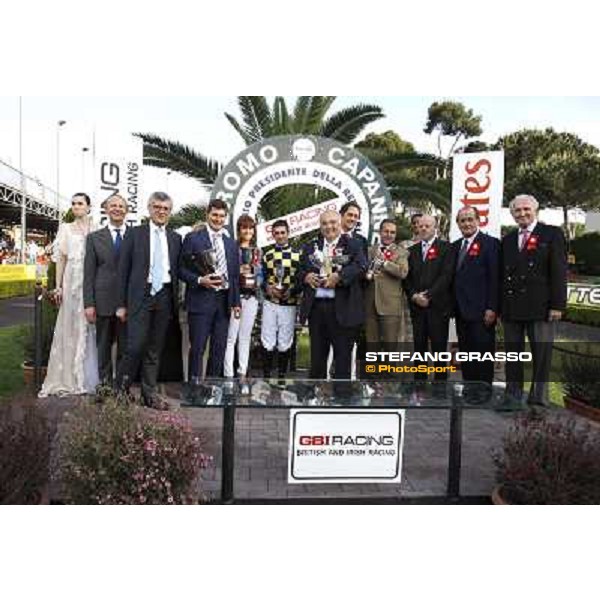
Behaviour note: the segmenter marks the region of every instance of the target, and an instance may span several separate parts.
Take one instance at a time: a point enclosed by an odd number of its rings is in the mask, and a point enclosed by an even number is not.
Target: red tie
[[[530,232],[526,229],[522,232],[522,237],[520,249],[521,251],[525,248],[527,243],[530,236]]]

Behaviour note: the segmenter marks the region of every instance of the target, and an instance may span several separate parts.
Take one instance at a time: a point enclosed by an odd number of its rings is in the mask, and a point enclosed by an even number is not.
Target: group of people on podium
[[[127,202],[117,194],[104,201],[108,225],[95,231],[89,216],[91,202],[87,194],[77,194],[71,199],[75,222],[61,225],[56,241],[57,285],[55,295],[60,307],[46,379],[40,395],[91,393],[99,382],[128,392],[139,375],[143,404],[158,409],[167,407],[156,388],[160,361],[171,321],[178,317],[181,283],[185,284],[185,304],[189,333],[188,383],[193,390],[206,377],[247,377],[255,322],[262,306],[260,336],[264,377],[271,377],[276,361],[279,378],[287,373],[296,323],[308,324],[310,339],[310,378],[325,379],[329,373],[328,359],[333,355],[333,378],[350,379],[355,348],[360,359],[368,343],[376,346],[412,342],[415,352],[447,351],[450,317],[455,317],[460,351],[494,352],[497,320],[502,316],[506,349],[522,351],[527,333],[534,357],[534,380],[528,402],[545,404],[554,321],[560,319],[566,303],[566,258],[564,237],[560,229],[537,222],[538,202],[531,196],[517,196],[509,205],[518,228],[500,241],[480,231],[478,210],[472,206],[462,207],[455,216],[462,236],[452,244],[438,237],[435,216],[418,214],[411,219],[414,239],[398,243],[396,221],[385,218],[379,225],[378,243],[372,245],[356,230],[362,213],[358,203],[348,201],[339,212],[327,211],[320,215],[320,232],[298,250],[290,244],[288,223],[283,219],[274,222],[271,231],[274,244],[264,252],[256,247],[256,221],[244,214],[235,225],[237,242],[225,228],[229,208],[223,200],[212,200],[207,208],[205,225],[182,237],[167,227],[174,203],[166,193],[154,192],[148,200],[149,222],[126,228]],[[493,362],[462,364],[463,380],[493,382]],[[510,394],[522,393],[523,372],[521,363],[507,363],[507,380]],[[116,366],[111,354],[116,343]]]

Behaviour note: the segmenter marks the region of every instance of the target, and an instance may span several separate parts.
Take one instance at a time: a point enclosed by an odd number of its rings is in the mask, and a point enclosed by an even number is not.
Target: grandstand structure
[[[25,198],[26,218],[26,230],[35,230],[49,232],[56,231],[60,220],[69,204],[68,199],[58,196],[57,192],[46,186],[38,179],[30,177],[0,159],[0,226],[5,227],[20,226],[23,197]]]

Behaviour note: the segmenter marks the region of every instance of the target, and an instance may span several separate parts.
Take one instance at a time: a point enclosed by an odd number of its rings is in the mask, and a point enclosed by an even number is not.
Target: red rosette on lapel
[[[468,252],[468,256],[473,257],[478,257],[480,254],[481,248],[479,242],[475,241],[471,245]]]
[[[431,261],[436,259],[439,257],[439,253],[437,247],[433,246],[431,246],[428,250],[426,255],[426,259],[427,261]]]
[[[539,242],[539,239],[537,235],[533,234],[531,234],[527,241],[525,250],[529,253],[531,253],[537,251]]]
[[[385,261],[392,261],[394,257],[394,255],[393,251],[388,248],[387,248],[383,251],[382,255]]]

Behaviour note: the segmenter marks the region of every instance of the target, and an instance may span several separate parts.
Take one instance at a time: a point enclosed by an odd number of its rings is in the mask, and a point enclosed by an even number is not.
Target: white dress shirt
[[[169,251],[165,226],[158,227],[151,220],[149,224],[150,228],[150,258],[148,280],[147,278],[148,283],[152,283],[151,276],[153,262],[156,231],[158,230],[162,249],[163,271],[163,285],[171,282],[170,270]]]
[[[471,236],[467,238],[463,238],[463,246],[464,244],[464,240],[467,240],[468,243],[466,248],[466,252],[468,252],[472,244],[479,232],[478,228],[475,233]]]
[[[126,226],[127,225],[123,224],[119,227],[118,228],[109,223],[108,222],[107,227],[108,228],[112,238],[113,244],[115,243],[117,232],[117,228],[121,233],[121,237],[123,238],[125,234],[126,230]]]
[[[423,261],[425,261],[427,254],[427,253],[437,238],[437,236],[435,236],[428,241],[423,240],[421,243],[422,257]]]
[[[523,237],[526,231],[528,231],[530,236],[537,225],[537,220],[534,220],[530,225],[525,228],[519,228],[518,237],[518,249],[521,250],[523,246]]]

